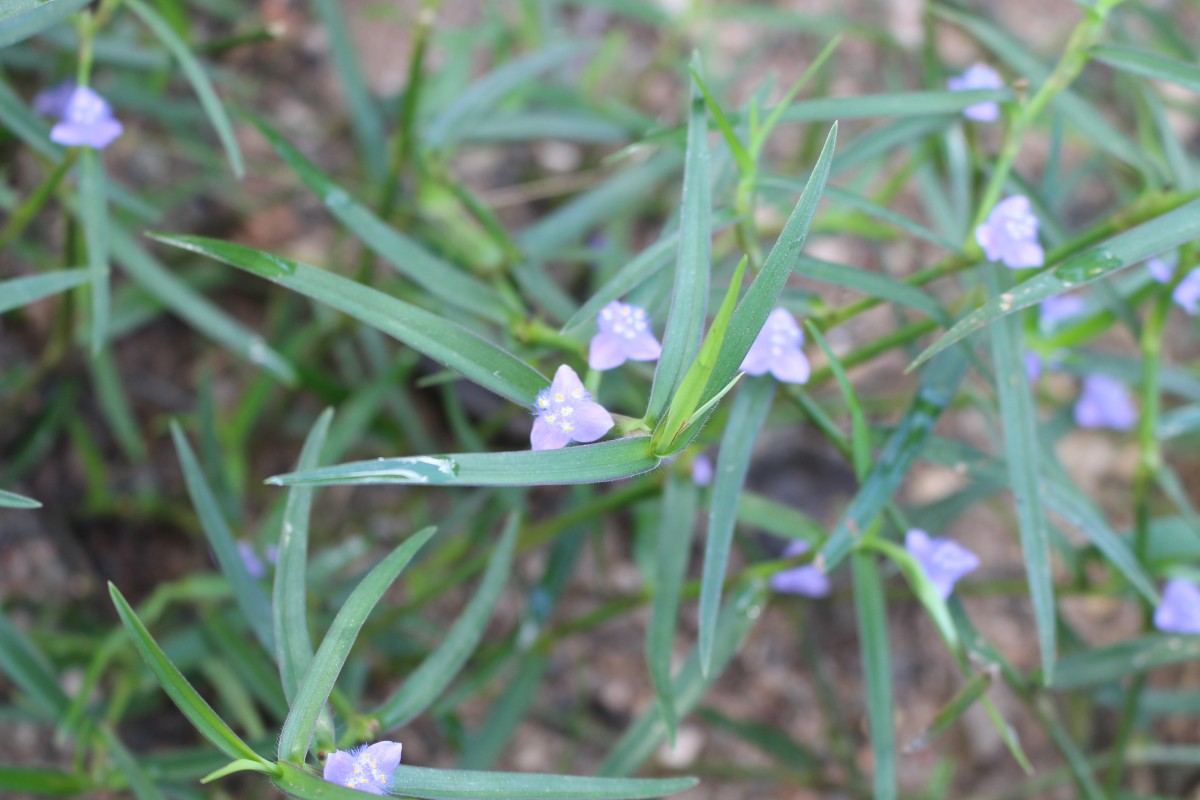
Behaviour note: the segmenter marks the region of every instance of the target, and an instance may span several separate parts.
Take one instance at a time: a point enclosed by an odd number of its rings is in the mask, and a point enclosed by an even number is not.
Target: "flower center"
[[[354,760],[351,777],[344,783],[348,787],[354,789],[374,783],[378,788],[384,788],[387,776],[380,772],[377,757],[363,753]]]
[[[546,422],[556,426],[568,434],[574,431],[575,427],[573,418],[578,404],[590,400],[590,396],[584,390],[576,389],[568,393],[556,392],[546,389],[536,399],[536,414]]]

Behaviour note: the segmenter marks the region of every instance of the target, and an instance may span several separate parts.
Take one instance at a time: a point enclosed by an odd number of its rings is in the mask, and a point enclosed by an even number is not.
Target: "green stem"
[[[0,252],[7,250],[10,244],[17,239],[28,225],[36,216],[60,184],[67,171],[72,167],[78,153],[77,149],[71,148],[40,185],[33,190],[29,195],[13,212],[8,222],[0,232]]]

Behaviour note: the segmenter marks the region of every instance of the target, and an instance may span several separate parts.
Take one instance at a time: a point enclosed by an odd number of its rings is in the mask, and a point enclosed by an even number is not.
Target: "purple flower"
[[[236,543],[237,549],[243,563],[248,573],[255,579],[262,579],[266,574],[266,567],[251,543],[245,540],[239,539]]]
[[[1025,352],[1025,367],[1028,381],[1033,382],[1040,377],[1042,365],[1041,359],[1038,354],[1032,351]]]
[[[1002,262],[1011,269],[1023,269],[1041,266],[1044,262],[1043,250],[1037,241],[1038,219],[1032,214],[1029,201],[1025,196],[1017,195],[1003,200],[995,206],[984,223],[976,227],[975,234],[977,242],[984,250],[989,260]]]
[[[68,104],[77,86],[74,80],[67,80],[53,87],[41,91],[36,94],[33,101],[33,109],[38,115],[57,118],[61,118],[65,115]]]
[[[961,76],[951,77],[947,82],[947,88],[952,91],[961,91],[1004,88],[1004,83],[997,71],[985,64],[977,63],[968,68]],[[1000,114],[999,105],[991,100],[967,106],[962,112],[965,117],[974,121],[989,122],[997,120]]]
[[[363,746],[347,751],[338,750],[329,755],[324,766],[323,777],[325,781],[376,795],[386,795],[393,773],[401,761],[402,743],[383,741],[367,746]]]
[[[693,460],[691,464],[691,473],[693,481],[697,486],[707,486],[711,484],[714,474],[714,466],[710,457],[703,453],[699,453]]]
[[[1200,267],[1189,272],[1176,286],[1172,294],[1172,298],[1188,315],[1195,316],[1200,308]]]
[[[771,312],[740,366],[741,370],[751,375],[761,375],[769,371],[779,381],[790,383],[806,383],[810,374],[810,365],[801,348],[804,340],[803,332],[795,318],[786,309],[776,308]]]
[[[1055,328],[1063,320],[1082,314],[1086,304],[1084,298],[1078,295],[1067,294],[1048,297],[1041,305],[1039,323],[1042,328],[1047,330]]]
[[[943,600],[947,599],[952,592],[955,584],[960,578],[977,568],[981,562],[976,554],[954,541],[946,538],[931,538],[924,530],[913,529],[906,532],[905,547],[908,552],[918,563]]]
[[[1170,579],[1164,587],[1161,602],[1154,612],[1154,626],[1160,630],[1169,633],[1200,634],[1200,587],[1189,581],[1181,579]]]
[[[584,388],[577,374],[566,364],[558,368],[551,386],[539,393],[535,401],[535,418],[531,434],[532,450],[562,449],[570,442],[593,442],[600,438],[614,426],[614,419],[603,407],[593,401],[591,396]]]
[[[645,361],[657,359],[661,353],[661,345],[654,335],[646,311],[642,308],[615,301],[605,306],[600,312],[597,319],[599,331],[591,340],[589,354],[589,367],[598,370],[607,370],[622,365],[626,360]]]
[[[1133,427],[1137,420],[1137,411],[1131,395],[1122,383],[1106,375],[1097,374],[1088,376],[1083,380],[1082,393],[1074,408],[1074,419],[1081,428],[1110,428],[1116,430],[1127,430]]]
[[[109,104],[97,93],[89,87],[79,86],[73,90],[62,111],[61,121],[52,128],[50,138],[56,143],[66,146],[85,146],[101,150],[106,147],[121,134],[123,127],[113,116]]]
[[[829,581],[824,571],[813,565],[803,565],[783,570],[771,576],[769,583],[771,589],[782,593],[797,594],[813,598],[826,597],[830,591]],[[797,540],[790,543],[782,554],[782,558],[793,558],[804,554],[810,548],[807,542]]]
[[[1147,260],[1146,267],[1155,281],[1165,284],[1169,282],[1173,277],[1178,264],[1178,253],[1172,252],[1163,257],[1155,257]]]

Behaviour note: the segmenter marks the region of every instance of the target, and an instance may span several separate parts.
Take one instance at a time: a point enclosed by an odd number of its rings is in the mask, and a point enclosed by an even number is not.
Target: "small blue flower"
[[[913,529],[906,532],[905,549],[918,563],[943,600],[947,599],[952,592],[955,584],[959,579],[979,566],[980,560],[976,554],[954,541],[946,538],[931,538],[924,530]]]
[[[826,573],[816,566],[809,564],[782,570],[771,576],[769,580],[770,588],[776,592],[801,595],[812,598],[824,598],[830,593],[830,584]],[[807,542],[797,540],[790,543],[783,553],[781,558],[793,558],[804,554],[810,548]]]
[[[1155,627],[1164,632],[1186,634],[1200,634],[1200,587],[1189,581],[1181,579],[1170,579],[1164,587],[1161,602],[1155,611],[1153,620]]]
[[[260,579],[266,575],[266,569],[263,561],[258,554],[251,543],[245,540],[239,539],[236,543],[237,549],[242,561],[248,572],[253,578]]]
[[[1082,296],[1071,294],[1051,296],[1042,302],[1040,311],[1039,324],[1043,330],[1052,330],[1062,321],[1081,314],[1086,306],[1086,302]]]
[[[978,243],[984,250],[989,260],[1003,263],[1011,269],[1022,269],[1043,266],[1045,253],[1037,241],[1039,222],[1032,213],[1029,199],[1019,194],[999,202],[993,209],[984,223],[976,227],[975,236]]]
[[[615,423],[610,413],[592,399],[573,369],[566,365],[558,367],[551,386],[539,393],[535,401],[535,419],[531,433],[531,445],[533,450],[561,449],[571,442],[592,442],[598,440],[613,427]]]
[[[652,331],[647,313],[642,308],[615,301],[603,307],[597,318],[599,331],[591,341],[589,351],[589,367],[598,370],[608,370],[621,365],[627,360],[644,361],[656,360],[661,354],[661,346]]]
[[[77,85],[74,80],[67,80],[53,87],[41,91],[36,94],[33,101],[33,109],[36,114],[48,117],[61,118],[65,115],[68,105]]]
[[[1172,294],[1173,301],[1183,309],[1188,315],[1195,316],[1200,308],[1200,267],[1190,271],[1176,286]]]
[[[103,150],[122,133],[123,128],[120,122],[113,117],[110,105],[97,93],[87,86],[76,86],[62,109],[61,121],[51,129],[50,137],[55,143],[66,146],[84,146]],[[47,107],[52,103],[47,101]]]
[[[692,481],[698,486],[706,486],[710,485],[714,476],[714,466],[710,457],[704,453],[700,453],[692,459],[691,468]]]
[[[776,308],[771,312],[740,366],[740,370],[756,377],[769,371],[778,381],[801,384],[806,383],[811,371],[809,363],[801,348],[804,340],[804,334],[795,318],[786,309]]]
[[[1146,261],[1146,267],[1155,281],[1164,284],[1170,282],[1173,277],[1178,265],[1178,256],[1177,252],[1171,252],[1164,256],[1151,258]]]
[[[361,746],[349,751],[336,751],[327,757],[322,777],[326,781],[374,795],[386,795],[393,773],[401,762],[402,743],[383,741],[367,746]]]
[[[1137,420],[1137,411],[1132,398],[1125,386],[1117,380],[1102,374],[1094,374],[1086,377],[1083,382],[1082,393],[1074,408],[1074,419],[1081,428],[1127,430],[1133,427]]]
[[[1004,82],[997,71],[985,64],[977,63],[968,68],[961,76],[951,77],[947,82],[947,88],[952,91],[960,91],[990,89],[1000,89],[1004,87]],[[989,122],[997,120],[1000,115],[999,105],[991,100],[967,106],[962,112],[965,117],[974,121]]]

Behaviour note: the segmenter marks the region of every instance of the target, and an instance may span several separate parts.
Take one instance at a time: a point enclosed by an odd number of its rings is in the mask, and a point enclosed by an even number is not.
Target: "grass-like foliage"
[[[784,10],[788,3],[604,0],[237,3],[226,0],[0,0],[0,796],[110,797],[485,798],[819,797],[1179,797],[1194,791],[1200,704],[1200,519],[1191,446],[1200,434],[1200,16],[1189,2],[827,4],[820,14]]]

